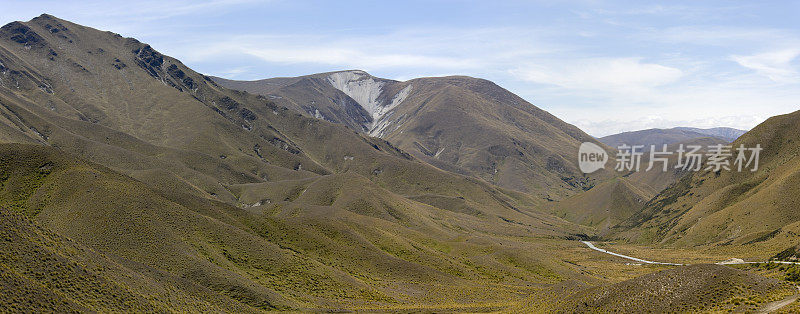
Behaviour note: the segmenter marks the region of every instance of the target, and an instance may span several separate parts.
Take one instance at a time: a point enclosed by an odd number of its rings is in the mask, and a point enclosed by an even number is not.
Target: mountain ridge
[[[537,195],[544,199],[559,199],[592,186],[610,174],[603,172],[586,176],[577,169],[577,149],[580,143],[586,141],[601,144],[577,128],[534,106],[523,99],[487,80],[465,76],[430,77],[410,79],[403,82],[378,78],[358,69],[315,74],[293,78],[279,78],[254,81],[236,81],[214,78],[217,83],[227,87],[260,94],[310,116],[346,125],[356,131],[385,139],[394,145],[420,159],[444,170],[475,176],[502,187]]]

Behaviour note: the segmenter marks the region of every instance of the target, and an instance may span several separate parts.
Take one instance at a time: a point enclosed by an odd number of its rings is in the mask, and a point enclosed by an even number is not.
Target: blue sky
[[[666,2],[624,1],[281,1],[218,0],[214,1],[1,1],[0,23],[29,19],[45,12],[74,22],[140,39],[163,53],[176,57],[199,72],[235,79],[256,79],[280,76],[294,76],[345,69],[362,69],[380,77],[404,80],[420,76],[467,75],[490,79],[542,108],[596,136],[653,127],[693,126],[698,127],[726,126],[749,129],[771,116],[800,110],[800,1],[670,1]]]

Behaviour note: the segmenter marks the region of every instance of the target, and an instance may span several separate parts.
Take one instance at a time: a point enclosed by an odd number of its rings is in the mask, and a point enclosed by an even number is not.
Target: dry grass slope
[[[695,313],[700,312],[724,312],[728,311],[747,312],[755,311],[762,305],[796,293],[795,288],[784,282],[759,276],[754,274],[724,266],[705,264],[700,264],[661,271],[618,283],[582,290],[562,299],[542,299],[532,300],[524,308],[547,308],[547,312],[570,313],[598,313],[621,312],[625,313],[660,312]]]
[[[753,250],[763,252],[763,259],[799,242],[798,232],[799,223],[797,191],[800,186],[798,179],[800,160],[797,156],[800,150],[796,140],[799,133],[800,111],[771,118],[739,138],[732,145],[750,147],[761,145],[760,165],[758,171],[723,171],[716,173],[709,171],[694,173],[684,178],[652,200],[643,210],[621,225],[619,237],[641,242],[660,243],[678,246],[692,246],[709,244],[747,246]]]

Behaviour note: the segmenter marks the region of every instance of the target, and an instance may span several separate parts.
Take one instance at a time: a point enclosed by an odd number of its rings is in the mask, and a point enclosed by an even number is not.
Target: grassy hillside
[[[28,23],[11,23],[0,30],[0,57],[6,68],[0,98],[9,136],[17,136],[21,142],[35,142],[53,146],[122,172],[154,186],[169,190],[177,188],[196,195],[233,204],[239,200],[225,187],[231,185],[306,178],[334,173],[354,172],[385,188],[402,195],[434,194],[441,193],[448,197],[464,197],[484,206],[511,208],[504,203],[530,207],[537,201],[530,198],[510,199],[521,195],[502,192],[482,182],[439,170],[418,161],[385,141],[356,134],[344,127],[304,116],[270,102],[263,97],[227,90],[172,59],[135,40],[73,24],[44,14]],[[21,33],[32,38],[17,41]]]
[[[0,209],[0,229],[3,239],[0,243],[2,254],[0,258],[0,284],[3,288],[0,294],[0,307],[13,312],[88,312],[131,311],[135,312],[164,311],[179,308],[189,311],[217,311],[230,310],[251,312],[255,309],[240,305],[226,297],[185,279],[125,259],[109,257],[39,227],[22,214],[13,209]]]
[[[636,241],[688,246],[707,244],[751,246],[755,250],[762,251],[767,257],[797,243],[796,231],[798,224],[796,194],[799,186],[796,177],[800,168],[797,143],[799,111],[789,114],[771,118],[738,139],[733,145],[737,147],[742,144],[749,148],[760,144],[763,149],[760,155],[760,166],[757,172],[745,171],[698,172],[684,178],[675,185],[665,190],[641,211],[622,224],[620,236]]]
[[[0,114],[4,141],[28,144],[5,144],[0,147],[2,188],[0,205],[26,217],[41,227],[96,252],[185,282],[221,300],[211,305],[228,309],[325,309],[423,306],[477,306],[506,304],[529,291],[532,285],[546,284],[579,274],[574,268],[541,251],[557,251],[559,246],[542,242],[585,232],[584,228],[537,210],[538,198],[494,186],[482,180],[440,170],[418,160],[384,140],[362,136],[343,126],[304,116],[259,96],[228,90],[136,40],[70,23],[45,14],[26,23],[16,22],[0,28]],[[186,293],[203,300],[203,294]]]
[[[479,220],[473,215],[435,208],[403,198],[385,190],[360,191],[354,188],[369,181],[356,175],[330,176],[319,182],[299,180],[300,185],[307,184],[300,193],[288,192],[279,196],[295,200],[239,208],[187,194],[159,192],[133,179],[100,166],[74,159],[55,149],[37,145],[0,144],[2,186],[0,204],[14,215],[28,217],[43,227],[101,254],[112,256],[136,270],[122,269],[122,273],[145,271],[160,274],[153,284],[145,277],[139,285],[170,284],[173,279],[190,288],[181,298],[204,298],[202,292],[219,300],[207,306],[219,306],[229,310],[239,307],[249,311],[260,309],[363,307],[439,304],[444,300],[450,300],[449,306],[491,303],[499,304],[527,290],[530,285],[549,283],[577,275],[570,267],[537,252],[556,249],[544,244],[508,235],[515,234],[548,237],[547,225],[533,226],[509,218],[492,223]],[[256,199],[264,199],[257,186],[241,187]],[[344,183],[333,192],[325,180]],[[102,296],[91,296],[84,302],[100,302]],[[13,240],[11,245],[28,247],[25,241]],[[165,308],[180,308],[180,304],[161,304]],[[91,289],[77,282],[75,289]],[[14,232],[13,228],[4,226],[4,232]],[[108,289],[127,291],[125,286]]]
[[[663,171],[663,162],[653,161],[653,168],[649,170],[650,155],[646,153],[642,156],[641,167],[639,171],[620,172],[619,177],[604,181],[591,189],[555,203],[550,207],[550,212],[569,221],[595,227],[599,235],[605,235],[611,229],[643,209],[652,198],[690,172],[681,168],[676,168],[678,161],[676,153],[668,157],[667,164],[667,171]],[[707,146],[722,144],[726,142],[716,138],[704,137],[667,146],[667,151],[674,152],[678,149],[679,145],[698,145],[702,147],[699,153],[705,153]],[[606,167],[614,167],[613,159]]]
[[[623,177],[606,181],[596,186],[590,190],[564,200],[555,204],[552,210],[553,214],[570,221],[585,225],[597,227],[598,232],[602,233],[624,220],[637,211],[652,197],[649,193],[636,186],[629,178]]]
[[[216,264],[191,244],[209,243],[226,244],[218,238],[223,234],[234,235],[227,231],[235,222],[217,206],[184,206],[159,194],[130,178],[113,172],[103,167],[72,159],[56,149],[35,145],[4,144],[0,149],[2,188],[0,203],[10,211],[33,219],[45,228],[99,252],[122,259],[121,263],[135,266],[163,277],[167,280],[171,277],[180,278],[195,289],[207,291],[230,306],[254,309],[284,307],[292,304],[271,290],[253,286],[239,275]],[[239,239],[228,238],[228,245],[245,242],[247,238],[240,235]],[[265,248],[278,254],[282,251],[273,245],[271,249],[265,241],[261,241]],[[87,285],[73,288],[79,290],[92,288]],[[143,281],[140,285],[151,284]]]

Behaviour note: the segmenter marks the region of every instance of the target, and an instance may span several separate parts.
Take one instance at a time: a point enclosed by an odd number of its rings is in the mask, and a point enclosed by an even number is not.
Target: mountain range
[[[756,302],[776,300],[795,292],[788,282],[725,266],[636,265],[589,249],[576,239],[614,239],[635,252],[679,248],[703,261],[731,254],[746,258],[770,258],[798,244],[796,192],[798,112],[772,118],[735,140],[732,145],[763,146],[760,168],[753,172],[618,172],[606,170],[586,175],[578,170],[578,148],[582,142],[593,142],[611,154],[615,149],[489,81],[465,76],[419,78],[403,82],[379,78],[357,70],[243,82],[203,75],[145,43],[43,14],[27,22],[12,22],[0,28],[0,283],[0,307],[20,312],[259,312],[267,310],[322,311],[415,311],[428,312],[543,311],[581,312],[589,309],[659,310],[676,306],[688,311],[753,310]],[[735,134],[716,130],[699,137],[673,137],[676,143],[726,143]],[[659,298],[650,281],[678,291]],[[745,297],[754,304],[732,302]],[[678,130],[685,135],[699,130]]]

